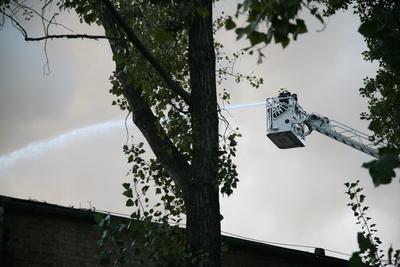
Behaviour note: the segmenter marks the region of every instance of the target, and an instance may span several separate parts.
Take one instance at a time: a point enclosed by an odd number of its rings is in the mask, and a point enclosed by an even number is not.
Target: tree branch
[[[117,75],[124,88],[125,94],[132,112],[132,118],[134,123],[140,130],[148,142],[155,155],[161,164],[168,172],[168,173],[173,179],[176,185],[181,186],[186,186],[187,182],[187,178],[190,173],[190,166],[182,154],[171,141],[169,137],[160,124],[147,103],[143,98],[141,92],[142,90],[128,83],[128,78],[126,73],[121,69]],[[121,68],[117,65],[117,69]]]
[[[30,7],[26,5],[23,5],[17,1],[12,1],[13,4],[22,9],[25,9],[30,11],[34,13],[38,16],[44,21],[48,23],[50,23],[56,26],[59,26],[71,32],[73,32],[73,30],[66,26],[60,23],[54,22],[56,21],[51,21],[45,17],[43,16],[37,11],[33,8]]]
[[[0,9],[0,13],[1,13],[8,18],[14,23],[16,28],[20,31],[23,36],[25,41],[40,41],[48,39],[64,39],[62,38],[71,39],[80,39],[78,38],[85,39],[96,39],[94,40],[103,39],[107,39],[114,40],[114,38],[111,38],[104,35],[98,35],[78,34],[67,34],[51,35],[47,35],[39,37],[29,37],[27,32],[23,26],[14,18],[8,14],[1,10]]]
[[[11,22],[15,24],[16,29],[18,29],[24,37],[25,38],[27,37],[27,33],[26,31],[20,23],[14,18],[10,15],[6,13],[2,10],[0,8],[0,13],[1,13],[5,16],[11,20]]]
[[[25,36],[25,41],[39,41],[49,39],[60,39],[64,38],[69,39],[80,39],[78,38],[85,39],[92,39],[96,40],[101,39],[109,39],[113,40],[114,39],[103,35],[98,35],[78,34],[61,34],[59,35],[48,35],[40,37],[29,37]]]
[[[177,186],[186,186],[187,182],[187,178],[190,173],[190,165],[184,156],[172,142],[166,131],[165,131],[149,105],[146,101],[143,95],[143,90],[139,87],[134,85],[130,80],[123,64],[116,61],[116,76],[122,87],[124,95],[128,102],[130,111],[132,112],[132,118],[134,123],[139,129],[149,144],[153,152],[161,164],[172,178]],[[126,52],[125,57],[130,57],[127,41],[125,38],[120,38],[116,41],[110,41],[110,45],[114,55],[118,55],[122,49]],[[106,9],[106,13],[101,15],[100,18],[107,35],[109,32],[114,33],[118,31],[118,27],[110,17]]]
[[[183,98],[186,103],[190,104],[190,95],[187,91],[182,88],[178,82],[174,80],[169,72],[168,73],[156,58],[155,58],[138,37],[132,28],[126,22],[121,16],[116,9],[112,3],[108,0],[102,0],[105,6],[110,12],[115,19],[119,26],[123,29],[129,40],[140,52],[149,62],[156,70],[165,82],[168,87],[177,94]]]

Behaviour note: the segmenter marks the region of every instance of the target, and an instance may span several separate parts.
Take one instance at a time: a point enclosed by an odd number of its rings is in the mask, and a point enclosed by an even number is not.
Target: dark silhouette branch
[[[6,13],[2,10],[0,8],[0,13],[1,13],[6,17],[10,19],[16,29],[19,30],[24,37],[25,38],[27,37],[27,33],[23,26],[16,20],[13,16]]]
[[[78,34],[61,34],[59,35],[49,35],[38,37],[24,37],[25,41],[40,41],[48,39],[92,39],[96,40],[101,39],[109,39],[113,40],[114,39],[103,35],[98,35]]]
[[[167,134],[160,124],[157,117],[155,116],[147,102],[143,99],[142,90],[141,88],[131,84],[129,82],[128,76],[121,66],[117,65],[116,68],[117,76],[124,89],[124,94],[129,104],[130,109],[132,113],[132,118],[134,123],[140,130],[148,142],[152,150],[161,164],[168,172],[178,186],[183,186],[187,185],[187,178],[190,172],[190,165],[181,153],[172,142]]]
[[[175,92],[177,94],[182,97],[182,98],[186,103],[190,104],[190,94],[180,86],[180,84],[172,78],[171,74],[165,70],[163,66],[160,63],[151,53],[142,42],[139,38],[134,31],[126,22],[121,16],[112,3],[108,0],[102,0],[105,6],[109,11],[114,18],[117,23],[124,31],[128,39],[140,52],[149,62],[156,70],[165,82],[168,88]]]
[[[96,40],[101,39],[115,40],[114,38],[108,37],[104,35],[99,35],[77,34],[61,34],[47,35],[39,37],[29,37],[26,30],[25,29],[17,20],[8,14],[1,10],[0,9],[0,13],[1,13],[12,21],[17,29],[18,30],[20,31],[23,36],[25,41],[40,41],[48,39],[92,39]]]
[[[113,39],[104,35],[99,35],[77,34],[49,34],[49,29],[50,25],[57,23],[54,22],[56,14],[54,14],[50,20],[44,20],[44,14],[39,15],[42,19],[43,26],[44,36],[36,37],[29,37],[27,32],[15,16],[15,10],[11,14],[8,14],[1,9],[0,12],[3,16],[8,18],[12,23],[14,27],[23,35],[25,41],[44,41],[44,51],[46,60],[43,71],[44,75],[50,75],[49,59],[47,53],[47,40],[60,39],[90,39],[94,40],[103,39]],[[23,8],[18,6],[14,9]]]
[[[187,184],[187,178],[190,173],[190,165],[183,155],[173,143],[165,130],[159,122],[159,118],[155,115],[150,106],[146,101],[144,97],[142,88],[132,83],[123,63],[115,60],[116,66],[115,76],[122,86],[124,95],[129,105],[129,109],[132,113],[132,119],[134,123],[139,129],[149,144],[153,152],[159,161],[174,181],[177,186],[184,186]],[[130,41],[122,37],[115,41],[110,41],[110,45],[114,55],[118,55],[121,51],[125,51],[123,55],[128,58],[131,58],[127,42]],[[108,13],[108,9],[99,17],[107,34],[111,33],[115,34],[119,30],[112,17]]]

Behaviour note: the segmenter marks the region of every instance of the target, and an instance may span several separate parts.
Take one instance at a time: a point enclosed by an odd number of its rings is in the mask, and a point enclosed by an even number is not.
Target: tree
[[[219,212],[219,191],[229,195],[236,186],[237,180],[236,167],[232,161],[235,154],[236,139],[239,135],[236,130],[226,128],[219,134],[219,120],[225,122],[218,106],[216,85],[224,75],[231,74],[240,80],[245,77],[255,87],[262,83],[261,79],[229,73],[225,67],[216,71],[215,62],[224,58],[216,54],[223,46],[213,41],[212,0],[186,1],[156,1],[64,0],[58,1],[44,0],[40,12],[18,0],[0,0],[0,12],[21,32],[26,41],[38,41],[59,38],[86,38],[95,39],[104,38],[109,40],[117,70],[110,78],[113,86],[110,91],[117,97],[113,104],[130,113],[135,124],[142,132],[155,156],[154,160],[145,158],[142,143],[123,147],[129,162],[134,165],[130,171],[133,177],[131,182],[123,184],[124,194],[128,199],[126,205],[135,207],[132,218],[148,222],[168,223],[170,219],[178,220],[181,213],[187,214],[187,241],[188,247],[187,262],[194,265],[209,266],[220,266],[221,259],[220,221],[222,217]],[[288,43],[287,36],[292,33],[294,38],[307,31],[303,20],[296,18],[296,24],[287,23],[297,15],[302,1],[265,1],[273,4],[262,17],[257,16],[257,5],[250,5],[250,20],[254,19],[258,22],[241,34],[255,32],[251,38],[252,45],[258,44],[264,35],[254,31],[256,24],[267,16],[272,18],[272,32],[267,35],[269,41],[273,37],[285,47]],[[59,25],[55,20],[57,12],[46,17],[45,11],[55,3],[60,11],[74,9],[82,21],[89,24],[96,23],[105,28],[105,36],[92,36],[85,34],[51,34],[50,30],[53,25]],[[44,26],[44,36],[30,37],[19,17],[20,12],[27,21],[36,16],[40,18]],[[160,201],[150,208],[148,197],[144,196],[149,189],[160,196]],[[245,1],[238,7],[247,13],[251,1]],[[218,28],[224,25],[224,18],[216,20],[214,26]],[[227,29],[235,27],[233,21],[229,18],[225,24]],[[223,102],[230,98],[224,91],[221,95]],[[230,64],[240,55],[235,53],[232,59],[226,59]],[[304,6],[315,14],[308,1]],[[109,225],[106,219],[100,223]],[[133,223],[118,229],[131,227]],[[143,195],[142,202],[138,195]],[[144,227],[142,233],[149,229]],[[281,13],[284,19],[279,19]],[[157,232],[152,228],[151,233]]]
[[[353,253],[349,261],[349,265],[352,267],[369,267],[374,266],[378,267],[389,266],[400,266],[400,249],[394,250],[391,245],[387,252],[387,260],[385,260],[384,250],[379,248],[382,243],[380,239],[377,235],[378,230],[375,223],[372,223],[372,218],[368,216],[367,211],[370,208],[365,203],[366,196],[362,194],[363,188],[359,186],[359,180],[351,183],[347,182],[345,185],[347,189],[346,193],[349,197],[350,201],[347,205],[352,209],[354,216],[357,220],[356,224],[361,225],[361,232],[357,233],[357,238],[359,246],[359,251]]]
[[[329,16],[340,10],[345,10],[351,7],[361,20],[359,31],[363,36],[368,46],[368,51],[363,52],[365,60],[379,62],[379,69],[375,78],[365,78],[364,83],[364,87],[360,89],[360,95],[368,99],[368,112],[361,113],[361,119],[370,121],[369,129],[373,131],[372,141],[377,142],[387,141],[387,145],[380,151],[381,156],[379,160],[374,160],[363,165],[364,167],[368,168],[374,183],[377,186],[390,183],[396,175],[394,170],[400,167],[400,162],[399,158],[400,152],[400,112],[398,105],[400,98],[400,48],[398,44],[400,43],[400,22],[399,18],[400,12],[400,3],[396,1],[379,0],[373,1],[344,0],[338,1],[327,0],[322,2],[326,5],[325,15]]]
[[[144,152],[142,144],[134,144],[130,147],[125,146],[124,151],[128,156],[128,161],[133,163],[132,171],[133,177],[132,183],[124,183],[124,193],[128,198],[126,205],[139,207],[131,216],[135,219],[168,223],[168,219],[179,216],[181,212],[185,213],[188,250],[186,263],[190,265],[203,266],[221,266],[221,253],[219,191],[229,195],[236,186],[237,175],[232,158],[235,154],[236,138],[238,134],[235,130],[219,134],[219,111],[217,96],[216,60],[215,49],[221,46],[215,44],[213,36],[212,0],[188,1],[113,1],[107,0],[95,1],[73,0],[55,1],[43,1],[42,12],[37,11],[23,2],[8,0],[1,0],[0,11],[3,17],[9,19],[23,35],[26,41],[46,40],[57,38],[105,38],[109,40],[116,66],[115,72],[110,79],[113,86],[110,92],[116,96],[114,103],[124,110],[128,110],[134,123],[141,131],[155,156],[155,159],[146,160],[141,156]],[[56,12],[50,17],[45,17],[45,11],[54,3],[62,10],[74,9],[82,21],[89,24],[96,23],[104,27],[105,36],[92,36],[84,34],[50,34],[49,30],[55,23]],[[155,194],[161,194],[161,203],[165,206],[151,209],[144,208],[140,200],[133,195],[140,181],[145,181],[140,189],[144,194],[149,188],[149,183],[153,183]],[[26,20],[38,15],[44,26],[44,37],[30,37],[19,17],[19,11]],[[227,94],[222,94],[223,99],[227,99]]]

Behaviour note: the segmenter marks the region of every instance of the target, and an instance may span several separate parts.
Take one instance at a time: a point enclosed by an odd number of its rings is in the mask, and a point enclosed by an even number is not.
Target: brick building
[[[67,267],[74,266],[101,266],[98,247],[96,243],[99,237],[93,226],[95,222],[92,211],[64,207],[56,205],[28,200],[23,200],[4,196],[0,196],[0,266],[8,267],[21,266],[38,267],[63,266]],[[337,267],[348,266],[348,261],[324,255],[322,250],[316,254],[230,237],[223,236],[229,247],[223,258],[223,266],[236,267],[285,267]]]

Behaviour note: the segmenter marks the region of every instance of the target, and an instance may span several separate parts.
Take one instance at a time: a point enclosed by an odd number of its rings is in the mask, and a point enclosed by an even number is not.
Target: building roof
[[[259,242],[252,241],[235,237],[223,235],[222,238],[229,246],[231,250],[264,255],[266,254],[278,257],[289,258],[295,261],[297,260],[306,263],[312,263],[321,266],[348,266],[348,261],[330,256],[320,255],[313,253],[268,244]],[[80,209],[42,202],[35,200],[26,200],[0,195],[0,207],[3,207],[5,214],[10,211],[19,212],[23,212],[26,214],[32,214],[44,216],[53,216],[62,217],[66,219],[74,219],[86,221],[91,223],[95,223],[94,215],[97,213],[105,213],[89,209]],[[126,217],[111,215],[116,218],[126,219]]]

